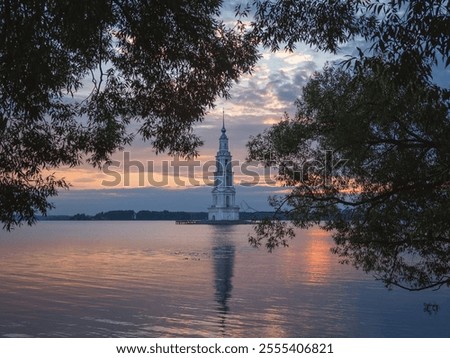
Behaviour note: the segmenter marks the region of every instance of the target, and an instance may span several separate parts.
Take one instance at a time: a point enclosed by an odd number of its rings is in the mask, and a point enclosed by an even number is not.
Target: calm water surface
[[[0,336],[7,337],[312,337],[450,337],[450,289],[443,288],[439,291],[412,293],[398,289],[388,290],[371,276],[339,263],[329,250],[332,244],[328,235],[317,229],[299,231],[290,248],[278,250],[273,254],[249,247],[246,237],[252,226],[222,226],[176,225],[172,222],[42,222],[31,228],[21,228],[12,233],[0,232]],[[424,303],[439,304],[439,312],[431,314],[424,312]]]

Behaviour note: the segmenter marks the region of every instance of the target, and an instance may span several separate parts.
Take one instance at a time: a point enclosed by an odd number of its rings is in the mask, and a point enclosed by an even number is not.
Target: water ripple
[[[0,337],[278,337],[427,336],[436,337],[450,335],[450,296],[448,291],[412,295],[402,291],[389,292],[370,277],[347,266],[341,266],[330,252],[331,242],[327,236],[300,231],[289,249],[281,249],[272,254],[250,248],[246,239],[249,227],[176,226],[171,223],[145,222],[133,223],[97,222],[84,225],[80,223],[43,222],[31,230],[19,230],[0,240]],[[440,305],[439,314],[431,317],[422,313],[425,301],[433,301]]]

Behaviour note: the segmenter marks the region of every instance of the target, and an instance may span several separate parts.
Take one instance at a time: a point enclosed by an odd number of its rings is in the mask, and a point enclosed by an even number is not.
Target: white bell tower
[[[208,209],[208,220],[213,221],[224,221],[239,220],[239,206],[235,206],[235,189],[233,183],[232,158],[228,146],[228,138],[226,135],[226,131],[224,121],[224,113],[223,115],[223,125],[221,131],[222,133],[219,139],[219,150],[216,156],[216,171],[214,174],[214,187],[212,191],[212,204]]]

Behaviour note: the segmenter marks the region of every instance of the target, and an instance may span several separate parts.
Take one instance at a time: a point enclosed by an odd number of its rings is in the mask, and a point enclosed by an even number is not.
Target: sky
[[[182,163],[178,177],[174,178],[174,159],[165,155],[156,155],[150,143],[137,139],[122,152],[115,153],[112,158],[115,162],[106,171],[93,168],[86,164],[76,168],[60,168],[55,171],[56,175],[67,179],[72,184],[69,191],[62,190],[57,197],[50,199],[56,207],[48,214],[53,215],[72,215],[78,213],[94,214],[101,211],[116,210],[159,210],[206,211],[212,200],[211,191],[212,187],[207,185],[212,177],[214,157],[218,149],[218,141],[224,115],[231,153],[237,164],[234,168],[236,192],[236,204],[241,206],[241,211],[270,210],[267,199],[269,195],[283,194],[287,191],[274,182],[275,171],[269,169],[264,177],[257,178],[255,172],[262,173],[262,167],[253,166],[241,169],[247,155],[246,145],[250,137],[258,134],[281,120],[285,112],[291,115],[295,113],[295,101],[301,94],[302,88],[314,72],[322,69],[326,62],[342,61],[344,55],[356,55],[352,46],[348,46],[336,55],[316,51],[300,43],[293,54],[282,51],[274,53],[261,49],[262,56],[251,75],[245,75],[232,87],[230,100],[217,99],[215,108],[208,113],[204,121],[194,127],[195,133],[201,137],[205,144],[200,149],[200,155],[188,170],[186,163]],[[225,22],[232,19],[236,1],[225,1],[222,14]],[[448,83],[449,73],[447,69],[436,77],[444,77]],[[258,185],[248,185],[249,181],[256,181]],[[129,170],[123,170],[128,166]],[[189,180],[193,176],[195,180]]]
[[[246,145],[250,137],[258,134],[281,120],[285,112],[292,115],[296,112],[294,103],[308,79],[314,71],[321,69],[326,61],[333,60],[331,56],[305,48],[293,53],[280,52],[276,53],[265,52],[255,68],[252,75],[243,76],[234,86],[231,91],[231,100],[218,99],[215,108],[208,113],[203,123],[196,125],[194,129],[204,142],[192,171],[197,181],[189,182],[187,166],[180,168],[180,181],[174,182],[174,158],[164,155],[156,155],[150,143],[137,139],[122,152],[118,152],[113,155],[114,162],[107,171],[93,168],[86,164],[76,168],[60,168],[55,174],[66,178],[72,185],[69,191],[61,191],[58,197],[51,199],[57,207],[50,213],[54,215],[83,213],[92,214],[102,211],[121,209],[144,210],[167,210],[206,211],[211,202],[209,180],[203,177],[203,171],[207,170],[212,178],[214,160],[218,147],[223,115],[229,141],[230,151],[237,164],[234,168],[236,191],[236,203],[244,210],[248,205],[256,210],[270,210],[267,199],[269,195],[285,192],[273,181],[275,173],[273,170],[266,171],[269,180],[257,180],[259,184],[250,186],[242,185],[254,179],[255,175],[245,174],[239,164],[245,163],[247,154]],[[263,173],[263,167],[255,164],[246,171]],[[165,165],[169,175],[164,177],[161,171]],[[128,164],[130,169],[123,171]]]
[[[257,135],[280,120],[286,112],[292,115],[296,112],[294,102],[313,72],[322,68],[326,61],[333,61],[335,57],[300,46],[295,53],[287,53],[282,51],[275,53],[261,49],[262,57],[254,69],[252,75],[245,75],[232,87],[230,100],[218,98],[215,107],[206,116],[203,122],[194,127],[195,133],[201,137],[204,143],[200,150],[200,155],[192,165],[190,175],[188,168],[182,162],[179,175],[174,179],[174,159],[166,155],[156,155],[149,142],[144,142],[138,138],[121,152],[115,153],[112,158],[115,162],[106,171],[93,168],[87,164],[74,168],[60,168],[54,172],[58,177],[64,177],[71,185],[70,190],[61,190],[58,196],[50,199],[55,206],[49,215],[72,215],[78,213],[94,214],[101,211],[116,210],[159,210],[206,211],[212,201],[210,181],[212,177],[214,158],[218,149],[218,141],[224,115],[231,153],[237,165],[234,167],[236,192],[236,204],[241,206],[241,211],[270,210],[267,199],[269,195],[283,194],[286,190],[275,183],[273,170],[266,171],[266,180],[256,177],[255,172],[263,173],[262,166],[254,165],[242,170],[240,164],[244,163],[247,155],[246,144],[251,136]],[[232,21],[235,3],[226,1],[224,5],[222,15],[225,22]],[[256,181],[258,185],[247,185],[251,181]],[[209,172],[209,177],[204,177],[203,171]],[[162,174],[164,166],[168,175]],[[189,180],[193,172],[195,180]],[[130,170],[123,170],[128,166]]]

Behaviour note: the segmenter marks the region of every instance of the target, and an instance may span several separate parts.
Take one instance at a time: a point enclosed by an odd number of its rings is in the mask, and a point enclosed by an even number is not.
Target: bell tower
[[[236,192],[233,183],[232,157],[229,151],[228,142],[228,138],[226,134],[225,123],[223,113],[223,125],[221,131],[221,135],[219,139],[219,150],[216,156],[216,171],[214,174],[214,187],[212,191],[212,204],[208,209],[208,220],[213,221],[224,221],[239,220],[239,206],[235,206],[235,194]]]

